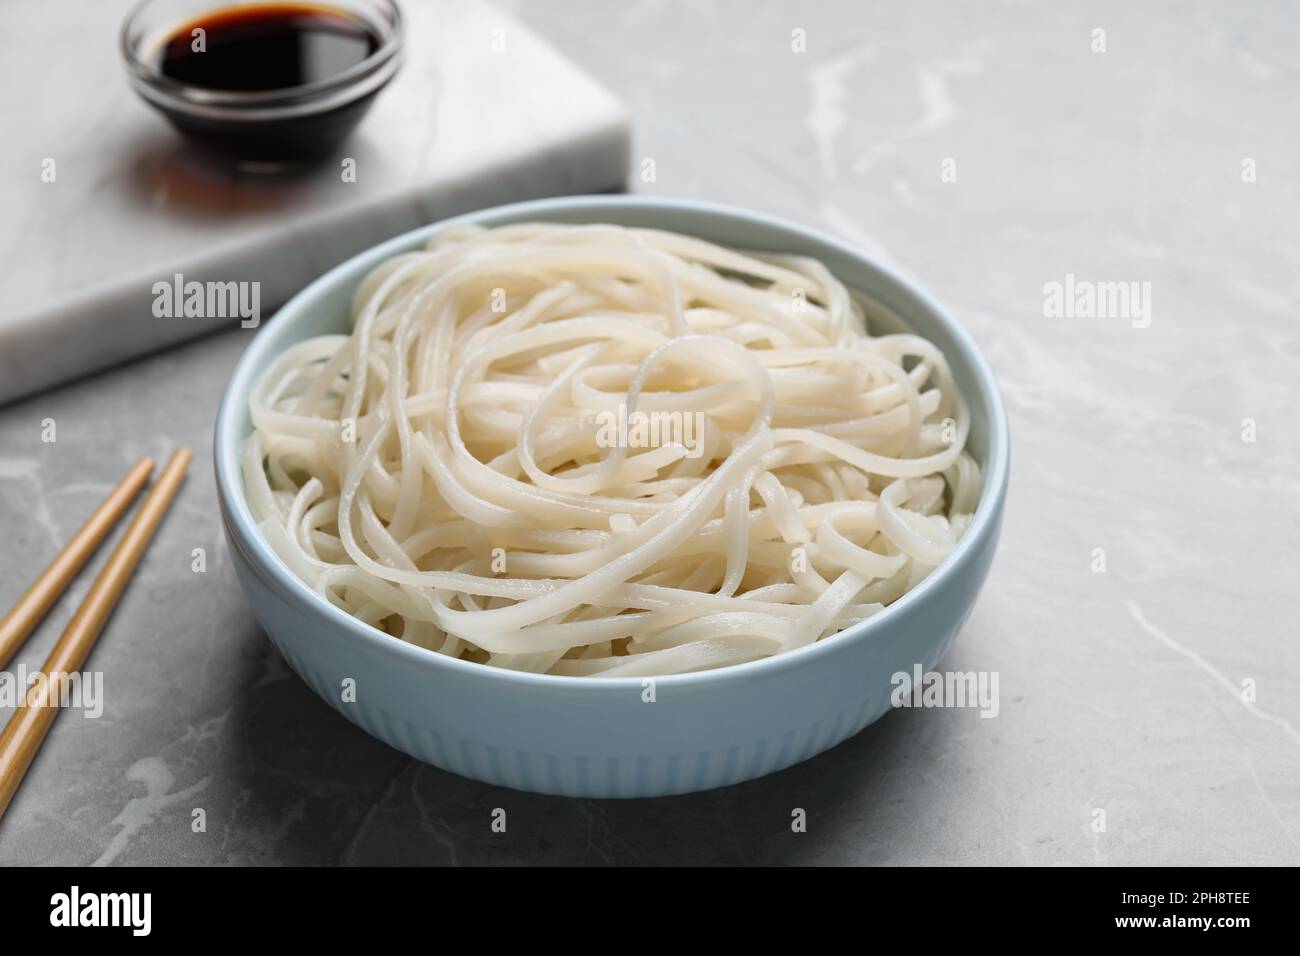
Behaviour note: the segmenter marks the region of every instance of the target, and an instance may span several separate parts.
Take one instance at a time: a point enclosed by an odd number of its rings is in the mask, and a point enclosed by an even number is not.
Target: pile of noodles
[[[804,257],[736,252],[680,234],[602,225],[523,224],[491,229],[461,227],[440,232],[424,250],[398,255],[375,269],[356,291],[351,335],[325,335],[295,344],[269,368],[250,397],[253,426],[242,461],[248,499],[263,535],[294,573],[329,601],[378,629],[432,651],[497,667],[559,675],[654,676],[720,667],[779,654],[822,639],[872,615],[916,585],[949,553],[970,521],[980,490],[979,467],[964,450],[970,418],[940,350],[915,334],[868,335],[863,307],[819,262]]]

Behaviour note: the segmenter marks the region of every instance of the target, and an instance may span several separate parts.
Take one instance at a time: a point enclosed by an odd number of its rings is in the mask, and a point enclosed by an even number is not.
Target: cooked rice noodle
[[[855,299],[818,261],[794,256],[737,252],[674,233],[603,225],[524,224],[488,229],[464,226],[443,230],[423,250],[396,256],[373,270],[354,295],[352,334],[317,336],[290,347],[268,368],[250,397],[253,428],[242,461],[248,500],[264,537],[290,569],[326,599],[377,629],[435,652],[509,669],[571,676],[653,676],[714,668],[759,659],[819,641],[871,616],[921,581],[950,552],[968,524],[980,493],[980,468],[965,450],[970,419],[943,355],[931,342],[912,334],[867,335],[867,321],[898,322],[884,307]]]

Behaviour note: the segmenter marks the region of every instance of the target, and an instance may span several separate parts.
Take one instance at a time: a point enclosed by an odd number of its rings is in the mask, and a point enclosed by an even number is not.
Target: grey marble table
[[[1300,255],[1298,13],[1285,5],[1145,4],[575,3],[531,0],[511,8],[622,97],[636,115],[634,190],[749,205],[839,233],[917,277],[971,329],[998,372],[1012,417],[1014,472],[1001,551],[982,597],[944,667],[998,672],[1002,705],[995,720],[965,709],[898,711],[812,762],[724,791],[651,801],[586,801],[534,796],[479,785],[409,760],[344,722],[287,670],[248,612],[221,542],[208,450],[215,401],[250,332],[224,333],[0,410],[0,604],[8,604],[132,459],[189,444],[197,453],[191,478],[92,660],[107,680],[102,718],[61,717],[0,828],[0,863],[790,863],[1195,864],[1300,862],[1300,427]],[[1148,294],[1119,314],[1055,316],[1045,289],[1075,283],[1133,282]],[[21,658],[37,665],[85,588],[83,580],[49,619]],[[790,832],[792,809],[807,810],[807,832]],[[507,833],[491,832],[493,809],[508,811]],[[191,571],[193,548],[209,555],[205,573]],[[57,442],[41,441],[45,419],[57,423]],[[193,833],[194,810],[205,811],[206,832]]]

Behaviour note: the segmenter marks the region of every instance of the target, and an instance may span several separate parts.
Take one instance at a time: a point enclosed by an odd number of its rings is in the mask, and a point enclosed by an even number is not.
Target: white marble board
[[[186,281],[257,282],[262,317],[330,266],[386,238],[444,216],[504,202],[553,194],[604,191],[622,186],[627,168],[629,117],[619,102],[517,20],[476,1],[407,0],[405,65],[337,156],[308,172],[270,177],[215,165],[183,140],[129,89],[116,35],[129,6],[124,0],[63,0],[55,10],[41,0],[15,0],[5,18],[23,26],[0,41],[0,107],[7,133],[0,155],[0,284],[0,403],[240,320],[213,318],[155,317],[153,285],[180,273]],[[355,159],[355,182],[344,182],[342,161]]]

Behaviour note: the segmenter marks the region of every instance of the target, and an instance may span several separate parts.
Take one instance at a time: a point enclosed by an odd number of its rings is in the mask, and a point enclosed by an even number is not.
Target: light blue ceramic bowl
[[[287,346],[306,337],[345,330],[352,291],[373,265],[423,243],[440,223],[397,237],[333,269],[294,297],[257,335],[239,362],[221,404],[215,430],[215,469],[221,509],[237,572],[257,617],[291,666],[321,698],[365,731],[412,756],[463,776],[521,790],[584,797],[642,797],[710,789],[761,776],[810,758],[858,732],[889,710],[892,674],[935,665],[967,617],[990,567],[999,533],[1008,479],[1009,442],[1006,415],[992,374],[965,331],[925,294],[854,249],[814,230],[760,214],[688,200],[652,200],[632,195],[527,201],[453,219],[495,225],[521,221],[608,222],[673,230],[729,246],[800,253],[820,258],[845,284],[887,304],[944,351],[974,415],[969,447],[984,469],[985,485],[973,523],[952,555],[930,577],[884,612],[831,638],[777,657],[708,672],[658,678],[651,703],[640,678],[586,679],[517,673],[446,658],[373,630],[318,597],[293,575],[260,538],[246,502],[238,462],[240,445],[251,429],[246,398],[261,373]],[[355,681],[356,702],[344,702],[341,688],[348,677]]]

